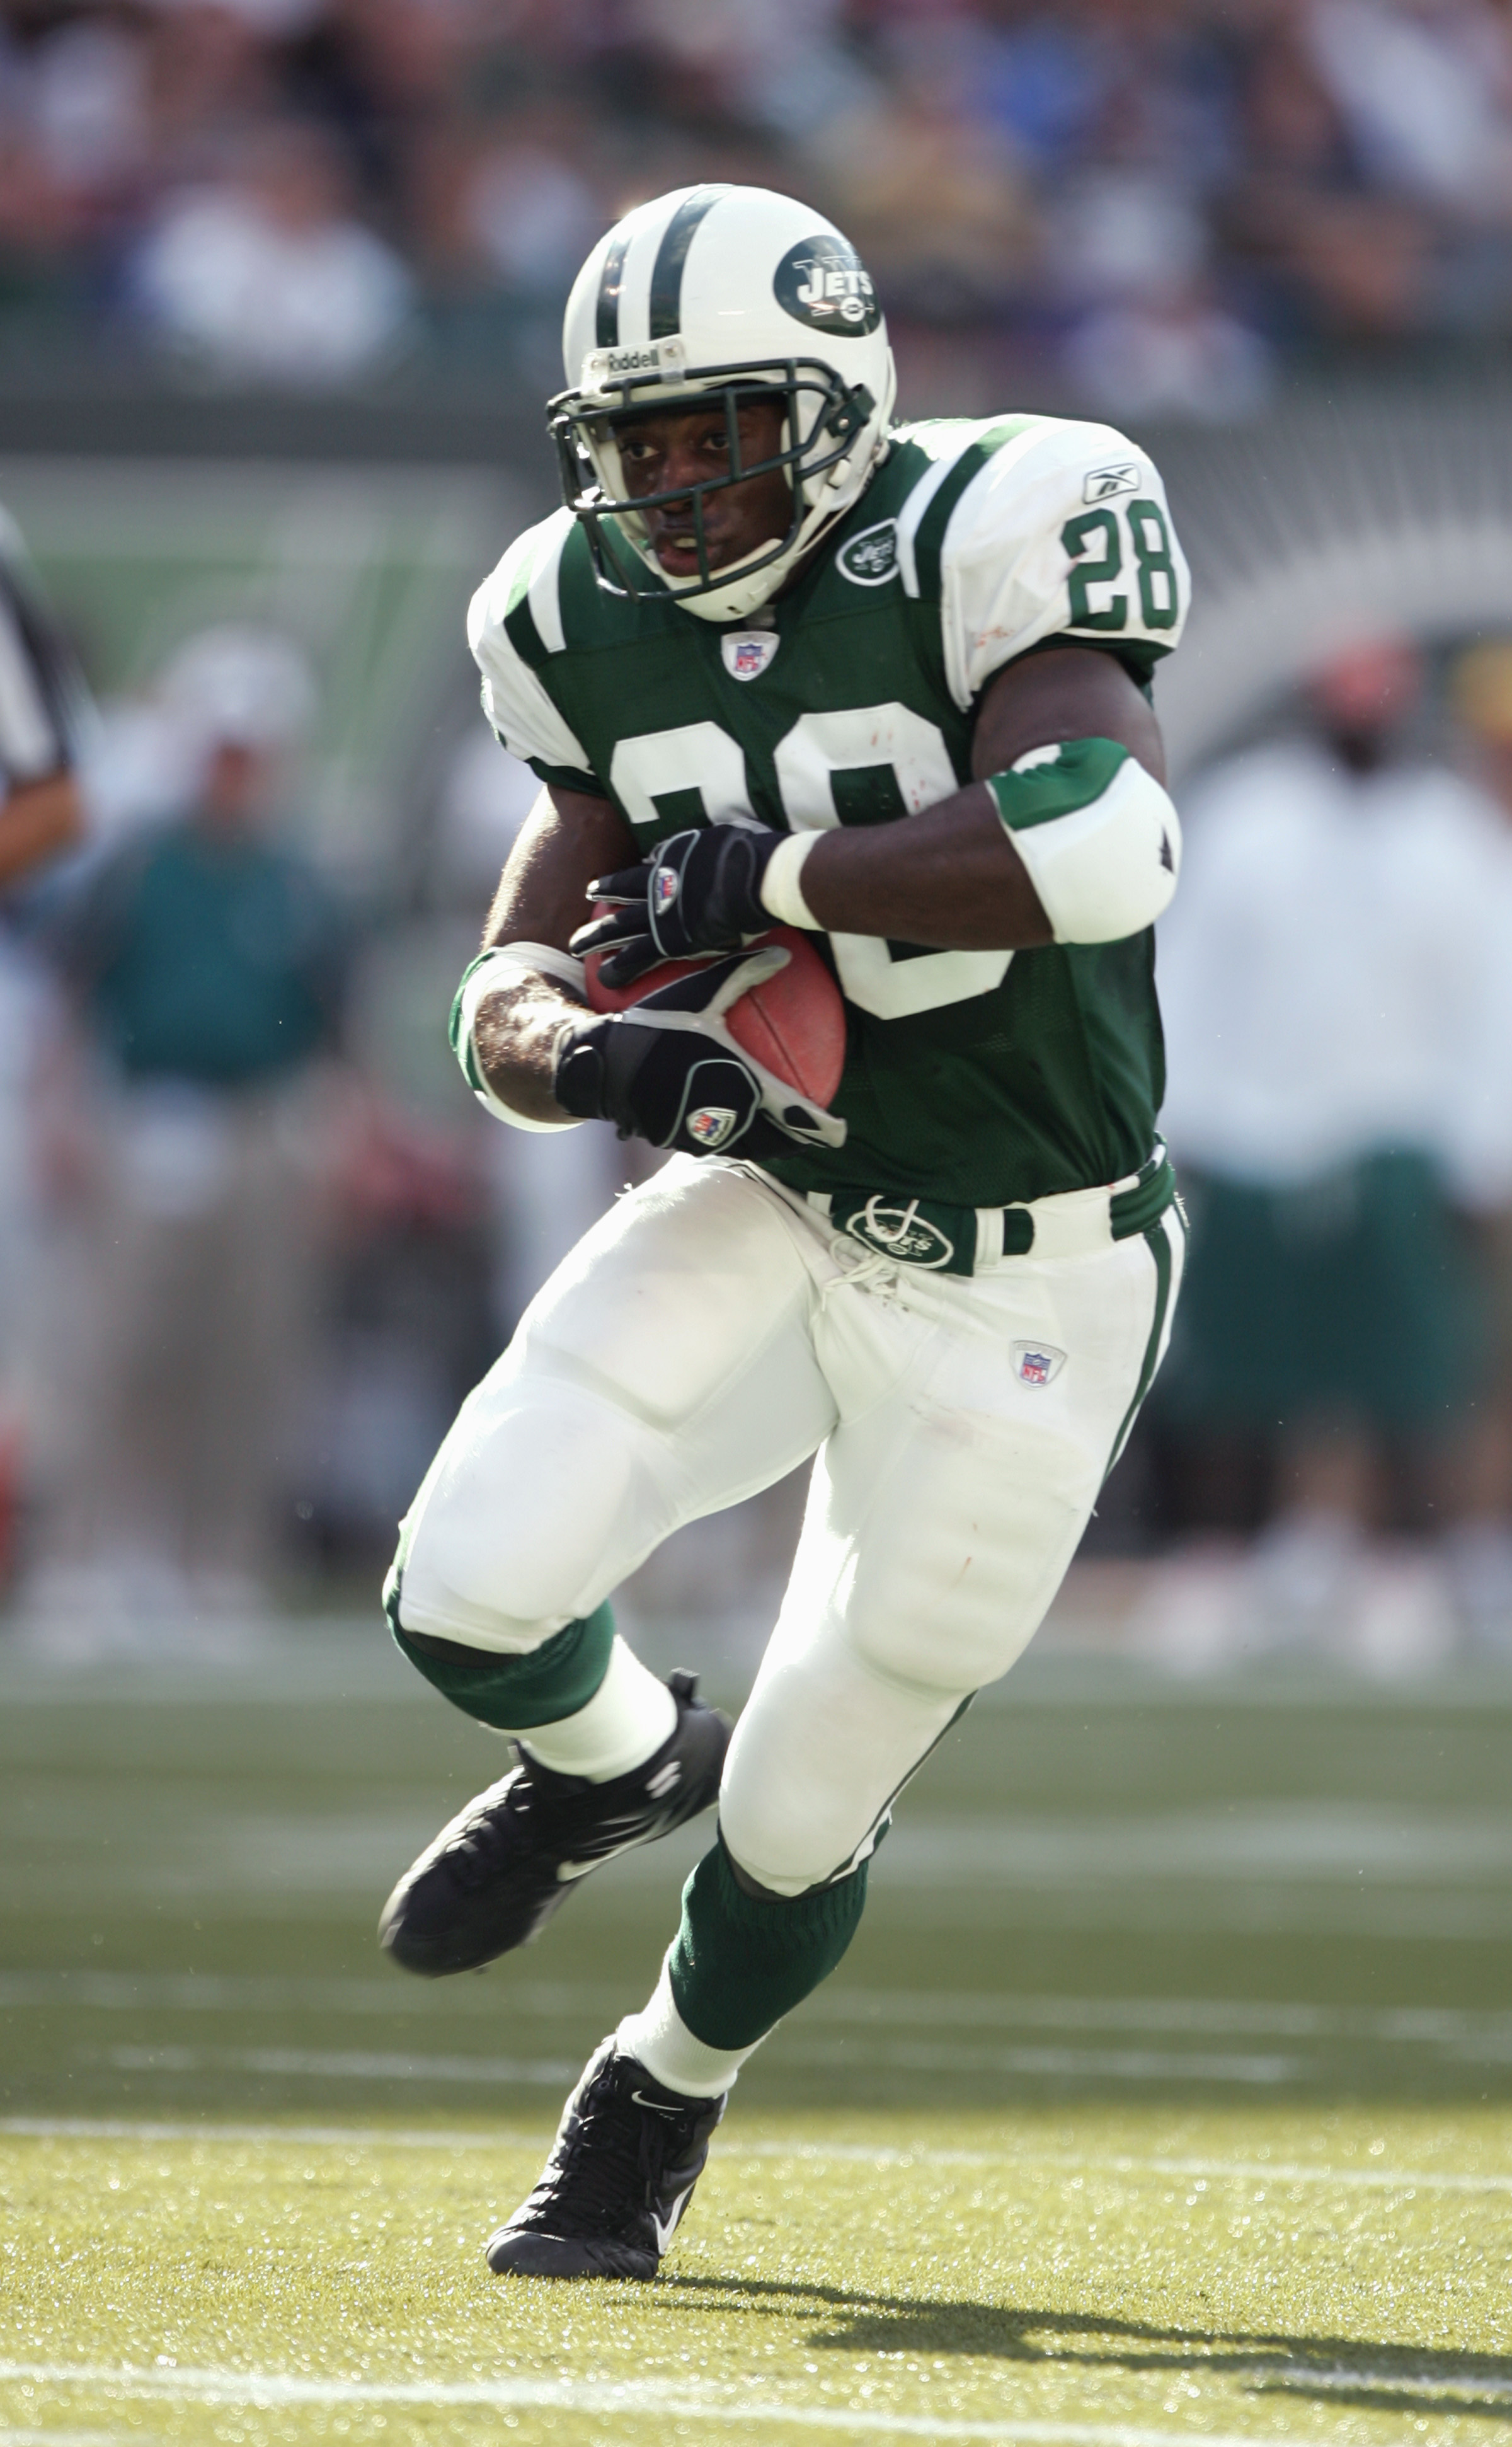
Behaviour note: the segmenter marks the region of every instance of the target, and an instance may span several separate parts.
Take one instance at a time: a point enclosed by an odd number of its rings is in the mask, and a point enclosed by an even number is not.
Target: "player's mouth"
[[[653,512],[648,516],[649,541],[659,563],[669,576],[683,577],[700,575],[697,531],[693,519],[671,518]],[[740,554],[740,543],[722,529],[722,522],[706,511],[704,522],[704,538],[709,567],[714,570]]]
[[[660,528],[652,538],[652,548],[661,566],[671,575],[681,576],[699,573],[699,560],[696,536],[691,526],[685,528]],[[706,528],[706,546],[709,566],[717,566],[722,557],[719,536]]]

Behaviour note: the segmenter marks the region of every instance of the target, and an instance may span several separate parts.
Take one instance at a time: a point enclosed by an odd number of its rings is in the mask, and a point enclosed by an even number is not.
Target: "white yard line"
[[[1364,2038],[1382,2044],[1431,2047],[1497,2062],[1512,2056],[1512,2014],[1492,2009],[1329,2007],[1304,2003],[1172,1998],[1105,1998],[843,1988],[819,1993],[804,2007],[809,2023],[853,2025],[873,2031],[891,2025],[948,2030],[1013,2028],[1156,2035],[1325,2039]],[[42,1970],[0,1972],[0,2009],[77,2007],[108,2011],[221,2013],[324,2013],[343,2018],[401,2017],[429,2010],[394,1980]],[[502,2008],[514,2019],[557,2020],[613,2010],[614,1990],[586,1982],[534,1982],[447,1993],[445,2011],[497,2020]]]
[[[378,2128],[298,2124],[158,2121],[105,2118],[12,2116],[0,2119],[0,2136],[54,2140],[116,2140],[145,2145],[186,2141],[216,2145],[288,2143],[292,2147],[356,2148],[384,2146],[471,2152],[489,2147],[536,2147],[551,2138],[544,2126],[539,2134],[482,2130]]]
[[[133,2398],[265,2407],[405,2404],[430,2406],[473,2405],[500,2410],[539,2409],[659,2419],[690,2419],[740,2426],[779,2423],[854,2436],[906,2436],[929,2439],[1000,2442],[1002,2447],[1259,2447],[1274,2430],[1218,2433],[1192,2428],[1156,2429],[1142,2425],[1039,2420],[977,2421],[852,2408],[751,2402],[748,2392],[726,2398],[641,2381],[623,2384],[519,2380],[391,2382],[307,2379],[281,2374],[206,2370],[163,2370],[81,2365],[0,2363],[0,2383],[122,2389]]]
[[[58,2428],[39,2429],[20,2429],[7,2426],[0,2434],[6,2447],[144,2447],[143,2437],[140,2431],[127,2432]]]
[[[422,2057],[387,2052],[285,2049],[204,2050],[172,2046],[119,2047],[100,2052],[77,2051],[82,2060],[104,2062],[123,2071],[181,2073],[210,2069],[244,2072],[272,2077],[307,2076],[337,2078],[518,2086],[570,2087],[581,2068],[576,2058],[535,2060],[446,2056]]]
[[[1413,2170],[1313,2166],[1293,2162],[1231,2162],[1201,2158],[1095,2157],[1066,2153],[939,2148],[740,2138],[738,2129],[720,2137],[719,2157],[866,2164],[881,2168],[907,2166],[1002,2168],[1044,2174],[1176,2177],[1268,2185],[1300,2183],[1389,2191],[1420,2191],[1488,2196],[1512,2193],[1512,2174],[1472,2175]],[[51,2140],[113,2140],[142,2145],[184,2141],[207,2145],[286,2144],[293,2148],[414,2148],[473,2153],[487,2149],[534,2149],[550,2135],[511,2129],[395,2128],[131,2121],[123,2118],[0,2117],[0,2137]]]
[[[269,2077],[303,2077],[421,2083],[569,2087],[579,2070],[576,2060],[406,2055],[392,2052],[292,2049],[203,2049],[167,2044],[75,2050],[76,2060],[131,2072],[172,2075],[206,2071],[236,2071]],[[1273,2086],[1297,2079],[1313,2069],[1304,2059],[1282,2056],[1074,2048],[975,2048],[938,2043],[880,2041],[873,2044],[866,2060],[881,2069],[940,2076],[980,2074],[1035,2078],[1093,2078]],[[843,2041],[793,2041],[786,2054],[794,2065],[848,2069],[858,2061]]]
[[[989,2049],[940,2042],[898,2042],[875,2037],[865,2048],[840,2041],[794,2039],[784,2051],[785,2060],[793,2064],[860,2072],[870,2068],[938,2076],[980,2074],[1029,2077],[1167,2081],[1273,2086],[1296,2080],[1316,2070],[1307,2059],[1276,2055],[1190,2053],[1176,2050],[1021,2047]]]

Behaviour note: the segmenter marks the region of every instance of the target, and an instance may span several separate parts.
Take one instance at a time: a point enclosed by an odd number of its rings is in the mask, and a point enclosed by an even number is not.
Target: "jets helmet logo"
[[[857,336],[876,331],[882,319],[873,284],[852,247],[836,234],[821,233],[790,249],[777,268],[772,288],[779,306],[793,318],[816,330],[841,336]]]

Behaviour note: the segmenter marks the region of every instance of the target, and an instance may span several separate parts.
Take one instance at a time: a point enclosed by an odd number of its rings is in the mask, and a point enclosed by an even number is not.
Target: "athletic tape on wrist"
[[[820,920],[815,918],[803,894],[801,880],[803,868],[822,835],[815,830],[790,836],[780,842],[768,860],[761,882],[761,902],[779,921],[804,929],[822,931]]]
[[[546,1132],[579,1127],[577,1117],[545,1120],[524,1114],[507,1103],[488,1081],[472,1037],[480,1006],[490,995],[511,984],[534,978],[563,984],[577,999],[585,999],[585,973],[582,961],[554,947],[520,941],[492,948],[474,966],[463,981],[460,996],[459,1045],[472,1049],[472,1076],[483,1084],[474,1086],[474,1093],[489,1111],[510,1126],[528,1131]]]

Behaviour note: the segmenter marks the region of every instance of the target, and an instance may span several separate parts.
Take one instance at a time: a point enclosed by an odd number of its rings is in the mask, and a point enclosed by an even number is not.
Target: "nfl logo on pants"
[[[1011,1345],[1012,1365],[1019,1381],[1030,1387],[1043,1387],[1052,1381],[1065,1362],[1066,1353],[1052,1344],[1019,1340]]]

